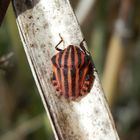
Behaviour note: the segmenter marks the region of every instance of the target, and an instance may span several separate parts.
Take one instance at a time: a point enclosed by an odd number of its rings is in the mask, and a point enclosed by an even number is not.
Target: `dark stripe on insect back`
[[[61,89],[61,77],[60,70],[61,69],[57,68],[57,73],[59,80],[58,82],[60,83],[58,84]]]
[[[78,58],[78,67],[80,67],[81,63],[81,53],[80,49],[76,47],[77,54]]]
[[[66,49],[66,52],[64,58],[64,68],[67,68],[68,64],[68,58],[70,50],[70,47]]]
[[[71,61],[72,67],[72,68],[75,67],[75,61],[74,63],[75,59],[74,52],[75,54],[74,50],[74,46],[72,46],[71,49],[71,54],[70,55],[71,59],[72,63]]]
[[[56,56],[53,56],[51,59],[52,62],[55,67],[56,65]]]
[[[64,68],[63,70],[64,80],[64,85],[65,91],[64,95],[65,97],[69,97],[68,93],[69,89],[68,82],[68,73],[67,69]]]
[[[69,47],[66,51],[64,58],[64,70],[63,68],[64,81],[65,95],[65,97],[69,97],[69,92],[68,94],[69,89],[68,82],[68,70],[67,66],[68,64],[67,65],[68,61],[69,52],[70,48]]]
[[[61,66],[61,64],[63,52],[60,52],[59,55],[58,62],[60,68]]]
[[[75,61],[75,54],[74,47],[72,47],[71,49],[71,53],[72,67],[71,73],[72,81],[72,96],[75,96],[75,91],[76,93],[75,88],[75,78],[76,74]]]
[[[80,89],[80,85],[79,81],[80,83],[79,77],[80,79],[79,70],[79,69],[81,65],[81,52],[79,48],[77,46],[75,49],[75,54],[76,68],[77,66],[79,67],[75,69],[75,74],[76,72],[75,79],[75,85],[76,97],[78,97],[80,92],[79,89]]]

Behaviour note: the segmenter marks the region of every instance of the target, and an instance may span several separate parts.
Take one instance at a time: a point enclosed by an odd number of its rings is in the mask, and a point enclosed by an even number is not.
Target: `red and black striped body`
[[[58,92],[59,95],[63,95],[64,97],[69,98],[75,99],[80,96],[85,95],[89,92],[92,86],[94,78],[93,71],[94,73],[94,66],[91,59],[90,55],[87,54],[79,48],[77,46],[69,45],[67,48],[61,51],[54,56],[52,57],[53,71],[53,78],[52,82],[54,86]]]

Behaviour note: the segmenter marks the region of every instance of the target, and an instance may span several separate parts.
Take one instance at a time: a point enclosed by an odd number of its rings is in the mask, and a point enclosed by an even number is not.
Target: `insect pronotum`
[[[61,42],[63,42],[63,38],[59,35],[61,39],[60,42],[56,45],[55,49],[60,52],[53,56],[51,60],[53,65],[53,74],[52,83],[56,90],[58,94],[58,95],[62,95],[66,98],[75,99],[79,97],[80,96],[86,95],[90,90],[93,84],[94,78],[94,65],[92,61],[91,57],[89,53],[85,48],[83,43],[85,40],[82,41],[79,46],[70,45],[66,48],[63,50],[59,48],[58,47]]]

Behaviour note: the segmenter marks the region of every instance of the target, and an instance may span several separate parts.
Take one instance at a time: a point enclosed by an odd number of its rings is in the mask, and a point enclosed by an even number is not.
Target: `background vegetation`
[[[83,32],[91,53],[93,56],[96,68],[98,72],[107,98],[115,120],[117,129],[121,140],[140,140],[140,79],[139,75],[140,69],[140,4],[139,0],[110,0],[106,1],[102,0],[93,2],[83,20],[79,19],[81,26]],[[28,64],[21,42],[17,29],[15,18],[11,5],[10,5],[3,23],[0,29],[0,140],[39,140],[37,139],[46,140],[54,140],[50,125],[44,111],[43,105],[40,98]],[[76,12],[78,18],[79,18],[77,8],[84,0],[70,0],[71,3]],[[81,14],[84,14],[84,10],[80,9]]]

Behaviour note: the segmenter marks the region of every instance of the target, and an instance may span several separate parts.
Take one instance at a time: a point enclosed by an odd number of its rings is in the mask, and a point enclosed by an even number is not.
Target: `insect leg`
[[[61,36],[59,32],[59,36],[61,40],[60,41],[55,47],[55,48],[57,51],[61,51],[63,50],[57,47],[63,42],[63,38]]]
[[[80,44],[81,49],[85,52],[86,55],[88,53],[89,55],[89,53],[84,46],[83,42],[86,40],[84,38]]]

